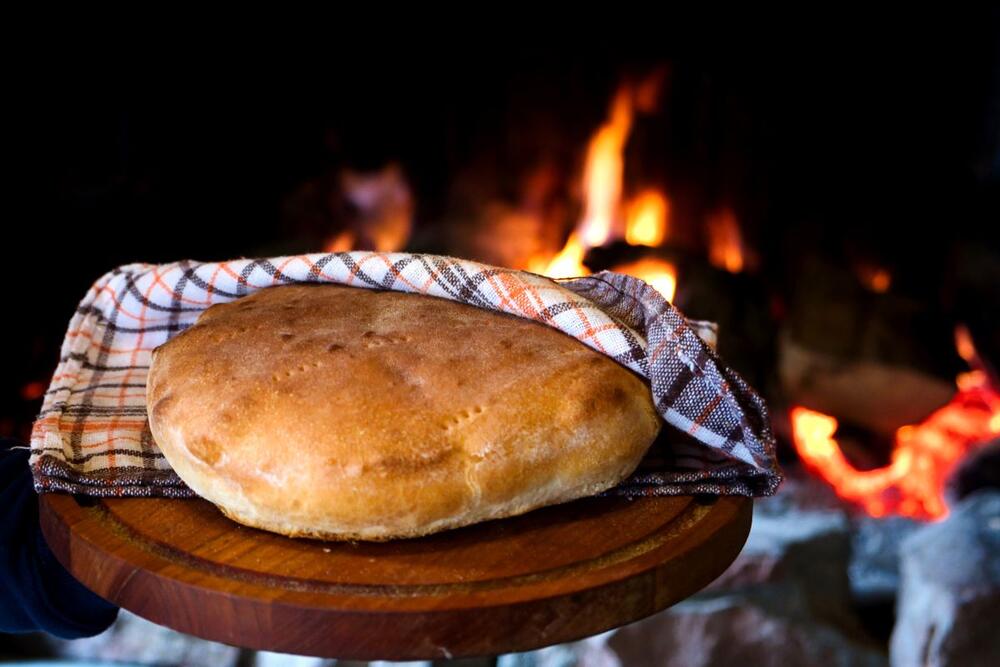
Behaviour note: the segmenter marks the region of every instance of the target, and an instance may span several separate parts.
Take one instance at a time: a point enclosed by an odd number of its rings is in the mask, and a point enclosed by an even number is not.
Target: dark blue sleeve
[[[94,635],[106,629],[117,617],[117,608],[88,590],[70,575],[53,556],[42,536],[39,523],[37,496],[33,488],[27,451],[10,449],[18,443],[9,439],[0,439],[0,592],[0,632],[26,632],[43,631],[68,639]]]

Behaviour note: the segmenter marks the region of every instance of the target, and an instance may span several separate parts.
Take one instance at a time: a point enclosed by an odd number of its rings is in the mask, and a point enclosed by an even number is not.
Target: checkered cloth
[[[608,272],[559,282],[538,275],[440,256],[402,253],[347,252],[213,263],[186,261],[163,265],[129,264],[101,276],[86,295],[70,323],[57,367],[31,438],[31,463],[37,492],[62,491],[99,496],[191,496],[191,492],[172,470],[151,437],[146,414],[145,387],[152,350],[188,327],[212,304],[231,301],[266,287],[297,282],[330,282],[365,288],[422,293],[531,319],[562,331],[649,379],[657,410],[673,428],[665,446],[658,446],[634,475],[611,493],[632,496],[701,493],[756,495],[773,494],[780,480],[766,405],[741,377],[724,365],[700,336],[714,336],[714,330],[688,321],[654,289],[636,278]]]

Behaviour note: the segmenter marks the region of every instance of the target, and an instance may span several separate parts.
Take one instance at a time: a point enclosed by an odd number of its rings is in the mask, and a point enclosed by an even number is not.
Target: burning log
[[[963,368],[959,356],[941,352],[953,349],[951,325],[944,313],[929,305],[892,292],[880,293],[865,285],[852,271],[805,259],[794,284],[779,344],[779,375],[788,403],[809,407],[890,437],[899,427],[919,421],[949,401],[955,390],[949,379]]]
[[[634,117],[637,111],[650,111],[655,106],[659,89],[667,72],[661,69],[653,72],[644,82],[623,84],[615,94],[605,123],[598,128],[589,141],[582,177],[583,207],[582,216],[561,250],[553,256],[538,255],[527,264],[529,270],[555,278],[563,278],[587,275],[593,268],[584,261],[589,250],[602,247],[623,237],[629,246],[658,246],[667,238],[669,203],[665,195],[655,188],[647,188],[624,204],[623,198],[626,143],[632,130]],[[677,277],[673,269],[660,262],[655,265],[631,266],[633,271],[651,271],[648,277],[669,293],[668,298],[672,299]]]
[[[959,391],[949,403],[935,412],[920,424],[904,426],[898,429],[890,464],[875,470],[858,470],[846,460],[836,440],[837,419],[799,406],[793,409],[791,414],[795,447],[806,465],[830,483],[841,497],[859,504],[872,516],[881,516],[892,513],[923,519],[940,519],[948,514],[943,491],[951,472],[966,454],[984,446],[986,442],[1000,434],[1000,397],[983,371],[973,371],[958,377]]]
[[[954,385],[934,376],[908,367],[891,365],[871,360],[846,361],[840,357],[811,350],[793,340],[787,331],[780,337],[778,373],[785,393],[791,403],[808,407],[889,437],[901,426],[918,422],[948,402],[954,394]]]

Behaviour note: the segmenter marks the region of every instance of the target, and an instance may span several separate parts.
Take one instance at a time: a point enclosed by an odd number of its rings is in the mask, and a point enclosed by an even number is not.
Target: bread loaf
[[[371,540],[411,537],[519,513],[603,491],[631,474],[661,426],[646,383],[632,372],[567,335],[536,322],[434,297],[330,285],[293,285],[265,289],[235,301],[209,307],[194,325],[155,351],[147,385],[148,414],[154,440],[179,476],[195,491],[240,523],[292,536]]]

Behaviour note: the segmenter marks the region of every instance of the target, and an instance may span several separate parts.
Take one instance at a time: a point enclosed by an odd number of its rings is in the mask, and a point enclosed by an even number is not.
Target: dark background
[[[346,166],[365,171],[395,160],[403,167],[416,201],[414,249],[449,251],[438,231],[441,222],[463,215],[455,183],[477,177],[493,197],[511,196],[521,172],[541,159],[557,164],[567,182],[574,182],[588,137],[601,122],[621,77],[665,64],[670,74],[659,112],[637,124],[629,148],[630,174],[664,184],[682,214],[695,218],[719,204],[732,207],[760,260],[755,275],[769,296],[759,306],[795,301],[811,264],[837,266],[867,258],[893,270],[893,291],[927,304],[947,329],[956,321],[970,322],[986,350],[999,349],[1000,283],[1000,32],[995,11],[912,25],[889,16],[876,26],[836,25],[815,44],[809,22],[787,46],[748,27],[728,50],[714,48],[731,33],[714,34],[691,53],[680,53],[664,40],[623,47],[580,48],[578,43],[472,49],[431,55],[415,48],[390,58],[361,51],[329,57],[329,67],[257,73],[252,67],[148,71],[67,66],[19,95],[5,135],[11,169],[1,241],[8,275],[0,400],[0,435],[24,436],[41,402],[24,389],[29,382],[48,383],[72,309],[95,278],[122,262],[228,258],[319,248],[288,212],[288,199],[302,184]]]

